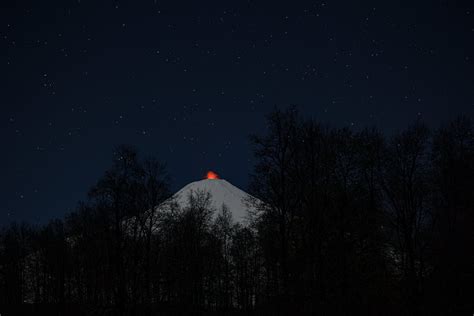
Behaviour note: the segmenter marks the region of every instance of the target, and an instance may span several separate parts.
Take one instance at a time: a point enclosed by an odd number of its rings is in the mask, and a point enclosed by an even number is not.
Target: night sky
[[[277,2],[252,1],[188,2],[147,0],[133,1],[62,0],[58,1],[2,1],[0,8],[0,111],[2,152],[0,160],[0,224],[16,221],[43,223],[54,217],[62,217],[85,198],[88,190],[111,164],[114,147],[119,144],[134,144],[145,157],[153,155],[166,162],[173,181],[173,190],[202,177],[209,168],[216,171],[224,178],[245,190],[253,165],[253,158],[247,135],[265,132],[265,115],[275,106],[297,105],[303,114],[333,126],[346,126],[356,129],[374,124],[388,134],[403,128],[421,116],[428,125],[434,127],[462,113],[472,116],[474,109],[474,5],[468,1],[303,1]]]

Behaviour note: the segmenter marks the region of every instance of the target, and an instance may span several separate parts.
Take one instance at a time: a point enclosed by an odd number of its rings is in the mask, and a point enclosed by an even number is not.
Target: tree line
[[[245,224],[234,222],[228,208],[212,209],[210,193],[200,191],[188,197],[188,205],[180,206],[170,198],[170,180],[165,165],[157,159],[142,159],[133,147],[121,146],[116,149],[112,165],[89,191],[88,199],[62,220],[56,219],[43,226],[13,223],[0,231],[0,314],[5,315],[27,313],[138,315],[151,314],[233,314],[408,315],[452,315],[473,312],[474,254],[473,216],[474,208],[474,148],[473,123],[468,117],[461,117],[435,130],[430,130],[420,120],[389,137],[373,127],[357,131],[346,128],[332,128],[301,116],[295,108],[276,109],[267,116],[267,133],[250,137],[256,161],[249,187],[254,208]]]

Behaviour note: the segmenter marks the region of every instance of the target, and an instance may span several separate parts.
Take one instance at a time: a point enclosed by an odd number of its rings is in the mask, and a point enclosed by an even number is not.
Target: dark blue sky
[[[303,113],[330,125],[358,128],[374,124],[388,133],[403,128],[420,116],[432,127],[463,113],[472,116],[474,107],[474,8],[469,1],[297,1],[276,3],[261,1],[225,1],[215,2],[62,0],[58,1],[3,1],[0,6],[0,111],[2,152],[0,164],[0,224],[12,221],[44,222],[53,217],[60,217],[73,208],[111,163],[114,146],[124,143],[137,146],[144,156],[154,155],[167,162],[174,189],[201,178],[208,169],[215,170],[232,183],[245,189],[253,163],[247,135],[264,132],[264,116],[275,106],[298,105]]]

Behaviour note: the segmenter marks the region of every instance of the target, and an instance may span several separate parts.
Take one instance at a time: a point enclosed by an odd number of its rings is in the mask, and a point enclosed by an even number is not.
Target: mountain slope
[[[247,210],[254,210],[253,206],[249,204],[249,199],[254,199],[252,196],[223,179],[206,179],[198,181],[190,183],[177,192],[173,197],[175,201],[179,206],[184,207],[188,205],[188,199],[190,194],[195,194],[198,192],[209,192],[212,200],[211,204],[218,212],[222,207],[222,205],[226,205],[232,214],[234,221],[243,222],[247,215]]]

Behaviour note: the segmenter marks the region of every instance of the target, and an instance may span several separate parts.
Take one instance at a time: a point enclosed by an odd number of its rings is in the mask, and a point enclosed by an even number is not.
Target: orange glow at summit
[[[219,175],[216,173],[212,171],[208,171],[206,175],[206,179],[220,179]]]

